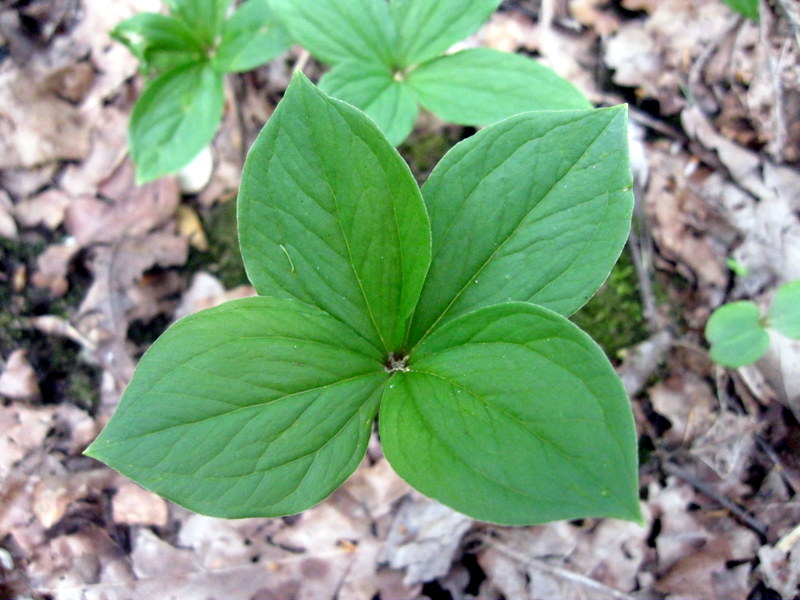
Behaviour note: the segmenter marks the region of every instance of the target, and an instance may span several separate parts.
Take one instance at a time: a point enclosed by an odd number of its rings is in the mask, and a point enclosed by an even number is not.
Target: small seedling
[[[147,83],[133,110],[129,128],[129,141],[138,183],[143,183],[177,171],[188,164],[213,138],[222,117],[224,97],[223,80],[225,74],[249,70],[270,60],[289,47],[291,43],[287,33],[274,19],[267,0],[247,0],[226,20],[230,0],[166,0],[171,14],[141,13],[119,24],[112,33],[112,37],[125,44],[138,59],[143,73],[154,78]]]
[[[390,0],[270,0],[274,11],[295,39],[315,57],[333,68],[318,82],[322,90],[363,110],[374,120],[392,143],[398,145],[408,136],[416,120],[420,105],[448,122],[476,126],[487,125],[524,111],[560,109],[584,109],[592,107],[583,95],[570,83],[535,61],[519,55],[486,48],[474,48],[443,55],[446,50],[475,31],[500,4],[500,0]]]
[[[771,305],[765,316],[761,315],[759,308],[752,301],[738,301],[726,304],[714,311],[706,325],[705,336],[711,346],[711,359],[721,365],[734,368],[743,366],[759,360],[769,349],[769,335],[767,329],[771,329],[789,338],[800,339],[800,280],[783,285],[777,289]]]
[[[157,493],[195,511],[221,517],[279,516],[303,511],[326,497],[352,473],[364,457],[376,416],[384,454],[398,474],[420,491],[477,519],[510,525],[580,517],[639,519],[636,436],[629,403],[621,382],[600,348],[568,319],[603,283],[626,241],[632,209],[631,177],[628,165],[625,108],[521,114],[489,127],[451,149],[420,190],[403,159],[364,113],[319,91],[299,73],[247,156],[238,203],[239,236],[247,274],[260,296],[236,301],[182,319],[166,331],[145,354],[114,416],[87,452]]]

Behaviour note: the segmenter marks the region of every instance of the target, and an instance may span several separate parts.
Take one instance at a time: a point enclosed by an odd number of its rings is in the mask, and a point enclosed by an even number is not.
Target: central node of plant
[[[384,364],[385,368],[388,373],[401,372],[406,372],[410,371],[408,364],[408,356],[401,352],[394,352],[389,354]]]

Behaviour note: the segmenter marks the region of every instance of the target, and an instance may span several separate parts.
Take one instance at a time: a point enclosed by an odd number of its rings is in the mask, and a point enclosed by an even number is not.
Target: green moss
[[[408,140],[399,146],[398,150],[404,158],[411,169],[420,185],[426,180],[431,171],[452,146],[456,144],[459,140],[454,137],[446,130],[440,133],[426,134],[412,133]]]
[[[226,201],[218,204],[202,215],[203,224],[208,241],[208,251],[202,251],[192,250],[187,265],[188,272],[193,273],[200,270],[205,270],[217,277],[227,289],[248,283],[239,247],[236,219],[236,201]]]
[[[69,269],[69,291],[63,298],[52,298],[47,291],[29,284],[19,292],[15,292],[10,282],[0,286],[0,354],[4,360],[15,350],[25,349],[27,359],[35,371],[42,396],[42,402],[49,403],[70,402],[88,410],[95,408],[98,401],[99,372],[81,358],[79,346],[70,340],[56,336],[48,336],[32,328],[22,326],[26,319],[47,314],[68,318],[85,294],[90,281],[89,275],[77,269]],[[32,235],[18,240],[0,239],[0,269],[10,277],[23,265],[30,274],[35,270],[36,260],[48,243],[37,236]]]
[[[635,269],[626,250],[622,255],[606,281],[594,297],[581,309],[571,317],[574,322],[592,336],[600,345],[609,357],[614,358],[622,350],[643,341],[648,335],[646,324],[643,318],[643,312]]]

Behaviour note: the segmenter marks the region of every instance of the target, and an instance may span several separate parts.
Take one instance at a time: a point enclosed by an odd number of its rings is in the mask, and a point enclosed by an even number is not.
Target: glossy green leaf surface
[[[759,20],[759,0],[723,0],[730,8],[748,18],[754,20]]]
[[[241,250],[248,275],[259,294],[295,298],[317,306],[348,325],[386,355],[400,346],[407,321],[415,307],[429,263],[430,249],[429,224],[419,189],[405,162],[365,114],[346,103],[329,98],[316,89],[302,74],[297,74],[280,105],[258,137],[248,156],[238,201],[238,218]]]
[[[345,62],[334,67],[321,78],[319,86],[325,93],[349,103],[364,111],[378,126],[393,145],[398,145],[406,138],[413,128],[418,112],[417,99],[407,85],[394,79],[392,72],[386,67],[377,63]]]
[[[386,376],[376,351],[349,328],[316,308],[287,299],[250,298],[236,301],[185,318],[169,328],[145,354],[112,420],[86,452],[178,504],[205,514],[230,518],[285,515],[299,512],[322,500],[354,470],[364,455]]]
[[[214,58],[215,68],[220,72],[239,72],[253,69],[271,60],[289,48],[292,43],[290,35],[279,22],[270,8],[268,0],[249,0],[238,8],[224,25],[221,42]]]
[[[408,82],[425,108],[447,121],[470,125],[487,125],[522,112],[544,110],[588,109],[592,106],[573,85],[537,62],[519,55],[486,48],[475,48],[444,56],[421,65],[410,72]]]
[[[190,162],[213,138],[222,116],[223,104],[223,81],[206,63],[193,63],[164,72],[145,87],[133,110],[129,128],[129,141],[132,155],[136,165],[136,180],[140,184],[178,170]]]
[[[485,306],[510,301],[530,301],[567,316],[584,304],[604,282],[627,240],[633,201],[627,151],[626,112],[624,106],[600,110],[528,113],[497,123],[455,146],[436,167],[422,189],[432,227],[432,263],[409,333],[409,349],[437,324]]]
[[[599,347],[583,332],[557,313],[525,303],[510,303],[489,307],[464,316],[438,329],[416,349],[409,363],[409,371],[394,373],[383,397],[380,412],[380,434],[385,455],[398,474],[422,492],[477,519],[506,524],[532,524],[556,519],[586,517],[611,517],[639,520],[636,441],[628,399],[616,374]]]
[[[713,361],[721,365],[734,368],[749,364],[761,358],[766,352],[769,346],[769,337],[762,324],[760,312],[757,306],[749,301],[738,301],[723,305],[712,314],[706,325],[705,336],[711,345],[710,355]]]
[[[202,42],[204,46],[209,48],[215,45],[222,31],[223,25],[228,8],[232,0],[164,0],[173,16],[175,16],[183,20]]]
[[[800,339],[800,280],[785,284],[777,289],[770,308],[767,314],[767,321],[769,326],[780,333],[788,337],[795,339]]]
[[[323,62],[331,65],[349,61],[375,62],[388,66],[392,66],[395,35],[395,27],[390,15],[388,3],[383,0],[349,0],[345,2],[338,0],[270,0],[273,9],[297,42],[303,45],[310,53]]]
[[[201,43],[183,21],[171,16],[154,13],[141,13],[120,23],[111,33],[112,37],[125,45],[139,60],[144,71],[164,71],[187,63],[198,62],[203,56],[203,49]]]
[[[390,7],[397,30],[397,43],[395,53],[396,64],[400,67],[407,67],[436,57],[456,43],[474,33],[490,16],[500,3],[500,0],[471,0],[467,2],[460,0],[438,0],[434,2],[427,0],[392,0]]]

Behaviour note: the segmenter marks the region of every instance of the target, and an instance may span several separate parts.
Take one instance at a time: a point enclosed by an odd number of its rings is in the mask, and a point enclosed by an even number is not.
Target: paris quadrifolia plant
[[[333,67],[320,80],[320,89],[365,111],[396,146],[411,133],[421,105],[447,121],[458,124],[483,126],[524,111],[592,108],[589,102],[572,84],[530,58],[487,48],[470,48],[444,55],[451,46],[474,32],[500,4],[500,0],[346,0],[246,0],[229,16],[232,0],[165,0],[171,14],[141,13],[121,23],[111,34],[138,58],[144,75],[155,76],[148,82],[134,108],[129,129],[129,141],[139,184],[185,167],[213,138],[223,115],[223,75],[253,69],[281,54],[295,39],[321,61]]]
[[[143,183],[177,171],[186,165],[211,142],[222,119],[224,99],[223,82],[225,74],[250,70],[272,59],[292,45],[289,35],[275,19],[267,0],[246,0],[227,18],[232,0],[164,0],[171,14],[141,13],[119,24],[110,35],[126,46],[137,58],[144,75],[150,77],[134,107],[129,127],[129,143],[136,168],[137,183]]]
[[[636,435],[629,402],[618,376],[597,344],[566,318],[585,303],[605,280],[626,241],[632,208],[631,177],[628,164],[625,108],[525,113],[492,125],[452,148],[420,189],[404,161],[370,118],[347,103],[328,97],[298,73],[248,155],[238,198],[238,231],[247,274],[259,294],[186,317],[174,324],[145,353],[111,421],[87,451],[145,487],[196,512],[229,518],[285,515],[300,512],[323,500],[355,470],[363,458],[376,420],[384,454],[397,473],[419,491],[476,519],[505,524],[528,524],[587,516],[639,520]]]
[[[294,39],[320,61],[332,67],[318,83],[322,90],[363,110],[375,121],[393,145],[400,144],[411,132],[421,106],[448,122],[465,125],[484,126],[524,111],[591,108],[590,103],[572,84],[536,61],[521,55],[488,48],[470,48],[448,53],[451,47],[476,31],[501,4],[501,0],[283,0],[270,0],[272,9]]]

